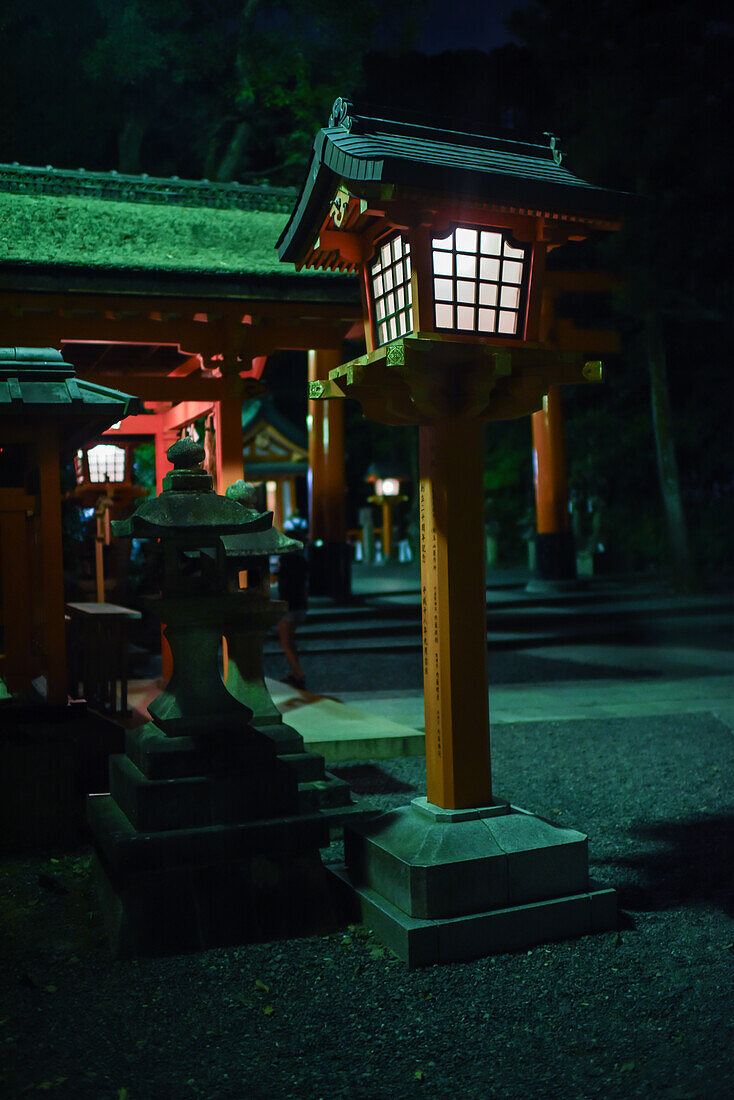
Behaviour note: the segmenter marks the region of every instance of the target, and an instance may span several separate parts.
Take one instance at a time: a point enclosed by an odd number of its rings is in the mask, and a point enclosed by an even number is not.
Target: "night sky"
[[[524,5],[522,0],[453,0],[451,7],[451,18],[447,20],[447,9],[444,0],[428,0],[424,26],[417,38],[415,48],[425,53],[432,54],[450,50],[471,49],[490,51],[514,39],[503,25],[503,21],[510,12]]]

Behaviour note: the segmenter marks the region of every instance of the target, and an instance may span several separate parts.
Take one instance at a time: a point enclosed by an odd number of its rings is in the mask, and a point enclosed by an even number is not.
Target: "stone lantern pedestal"
[[[106,925],[115,956],[177,953],[248,940],[309,933],[342,923],[344,894],[322,865],[319,850],[327,845],[333,817],[317,808],[304,813],[299,802],[299,773],[282,750],[285,746],[252,724],[252,709],[227,690],[222,681],[218,653],[221,636],[233,620],[246,616],[251,599],[247,592],[227,591],[227,557],[221,537],[266,531],[273,519],[213,493],[209,476],[198,468],[204,449],[183,439],[168,451],[174,466],[159,497],[143,503],[130,519],[115,525],[116,535],[159,538],[164,546],[165,571],[162,596],[156,602],[173,653],[174,671],[167,687],[148,708],[152,721],[127,734],[125,754],[110,758],[110,794],[94,795],[88,799],[88,816],[96,851],[96,868]]]

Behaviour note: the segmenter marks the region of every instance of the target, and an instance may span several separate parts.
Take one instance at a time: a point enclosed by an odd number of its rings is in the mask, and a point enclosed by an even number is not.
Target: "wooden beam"
[[[242,381],[237,378],[230,378],[226,380],[230,392],[215,406],[215,432],[217,479],[216,491],[223,495],[227,488],[236,481],[243,479],[242,414]]]
[[[126,417],[120,423],[120,428],[113,427],[106,429],[102,434],[106,436],[141,436],[154,435],[163,429],[163,419],[162,414],[139,414]]]
[[[0,311],[66,313],[69,317],[100,314],[125,307],[150,320],[151,324],[158,323],[150,319],[150,314],[170,315],[172,309],[193,321],[194,316],[206,312],[208,317],[225,318],[239,324],[246,313],[286,323],[292,323],[302,320],[340,321],[351,322],[361,317],[361,309],[358,301],[349,304],[240,298],[236,299],[141,295],[124,293],[106,294],[12,291],[0,291]],[[196,321],[197,326],[204,328],[212,321]]]
[[[193,354],[188,359],[173,370],[169,372],[169,377],[187,377],[196,371],[202,368],[202,363],[201,356],[197,354]]]
[[[177,431],[203,416],[213,412],[218,402],[185,401],[175,406],[161,417],[164,430],[171,431]]]
[[[146,401],[167,401],[175,404],[185,401],[198,401],[213,402],[228,394],[227,380],[223,378],[201,378],[194,377],[180,378],[145,376],[137,376],[134,371],[126,372],[96,372],[85,375],[82,370],[77,376],[88,381],[133,393]]]

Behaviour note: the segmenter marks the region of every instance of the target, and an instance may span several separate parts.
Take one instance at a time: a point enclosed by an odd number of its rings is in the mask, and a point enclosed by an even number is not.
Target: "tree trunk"
[[[126,119],[118,136],[118,170],[125,174],[137,174],[141,172],[140,152],[146,128],[146,124],[140,116],[134,114]]]
[[[673,560],[674,584],[680,588],[690,588],[692,583],[692,574],[685,517],[683,508],[675,450],[667,373],[667,363],[660,314],[651,311],[645,316],[644,338],[651,389],[652,416],[656,443],[659,476]]]
[[[248,122],[240,120],[235,127],[220,160],[214,179],[219,182],[228,182],[234,179],[250,135],[250,127]]]

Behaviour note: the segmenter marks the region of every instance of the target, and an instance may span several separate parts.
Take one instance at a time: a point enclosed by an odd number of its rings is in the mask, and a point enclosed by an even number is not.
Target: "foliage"
[[[597,251],[596,264],[618,271],[621,289],[616,296],[617,323],[625,333],[625,355],[614,365],[604,402],[609,431],[587,413],[569,433],[569,450],[576,446],[586,425],[597,435],[594,445],[572,460],[572,476],[601,484],[629,545],[641,534],[640,511],[657,508],[651,465],[650,399],[644,388],[651,385],[661,487],[668,512],[671,546],[682,536],[675,523],[674,446],[680,471],[680,495],[691,516],[695,511],[694,492],[711,501],[723,467],[734,457],[728,416],[717,412],[719,400],[731,409],[732,386],[723,351],[724,326],[733,287],[729,255],[733,246],[731,218],[722,217],[731,187],[731,159],[724,137],[730,125],[732,98],[729,64],[733,28],[730,10],[714,0],[639,3],[627,0],[538,0],[512,15],[511,28],[528,44],[549,94],[543,128],[560,132],[570,169],[600,185],[631,191],[646,196],[619,232]],[[666,558],[654,523],[647,534],[651,558]],[[716,405],[712,405],[709,378],[718,380]],[[650,342],[650,333],[661,336],[656,349]]]
[[[31,20],[21,0],[8,0],[0,20],[0,89],[10,107],[0,123],[0,159],[36,163],[193,177],[259,180],[269,175],[279,184],[300,182],[303,164],[315,130],[326,123],[335,95],[353,94],[359,82],[365,52],[386,39],[396,49],[405,45],[414,29],[419,0],[356,0],[347,8],[332,0],[77,0],[70,20],[68,5],[58,0],[38,0]]]
[[[156,489],[155,446],[154,442],[143,442],[136,446],[133,453],[133,460],[132,479],[134,484],[146,487],[151,494],[155,495]]]
[[[484,440],[484,512],[486,529],[497,538],[499,560],[508,563],[523,560],[526,554],[524,541],[531,532],[532,501],[533,497],[530,426],[527,419],[504,421],[486,424]]]

